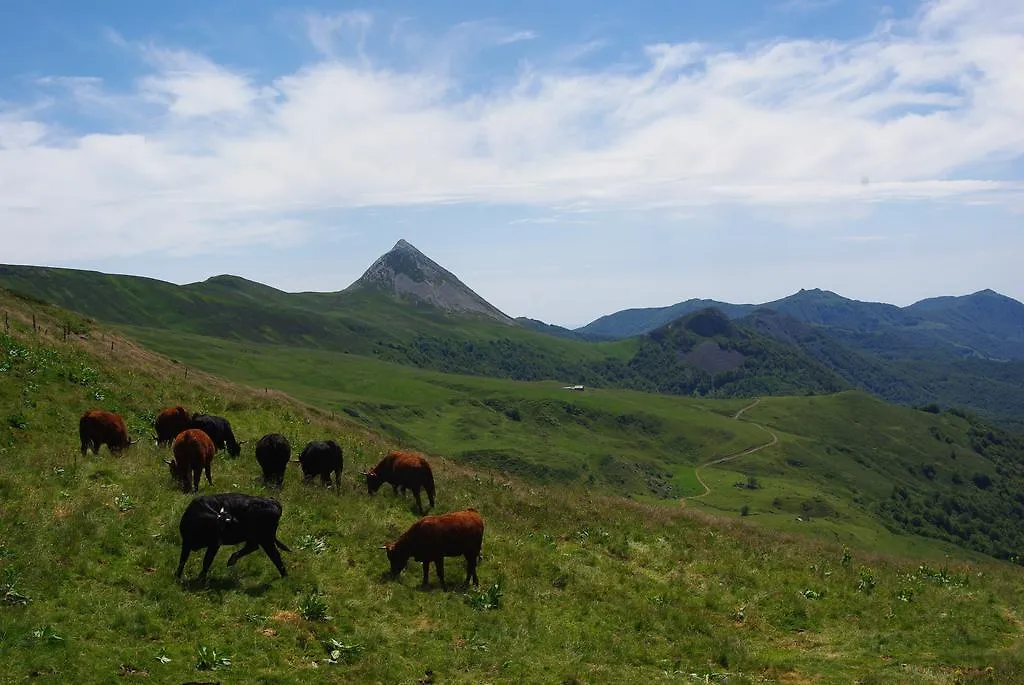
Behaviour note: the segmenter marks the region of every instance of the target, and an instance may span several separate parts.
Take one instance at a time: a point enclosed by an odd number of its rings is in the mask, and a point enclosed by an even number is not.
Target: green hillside
[[[1020,470],[1000,454],[976,451],[978,425],[950,412],[933,413],[887,404],[859,391],[812,397],[764,397],[738,421],[731,417],[751,400],[710,400],[607,389],[571,392],[554,383],[529,383],[439,373],[324,351],[310,352],[275,346],[245,345],[195,336],[169,336],[141,329],[131,332],[146,344],[184,363],[245,383],[281,390],[387,435],[398,442],[454,458],[463,463],[496,468],[538,483],[580,485],[643,499],[662,500],[693,497],[702,491],[693,467],[766,443],[768,436],[754,421],[778,435],[778,445],[702,472],[714,491],[687,504],[737,516],[746,507],[750,518],[771,527],[801,531],[871,549],[901,550],[916,545],[922,550],[933,545],[924,536],[950,541],[963,547],[1009,559],[1024,543],[1011,493],[1024,491]],[[1003,517],[962,536],[929,525],[913,525],[914,514],[901,515],[890,506],[895,487],[901,487],[915,499],[953,497],[968,511],[980,506]],[[1024,463],[1024,446],[1011,436],[985,426],[1001,439],[1016,463]],[[973,485],[976,473],[988,473],[997,485],[982,490]],[[741,487],[750,476],[759,479],[759,488]]]
[[[1016,682],[1024,668],[1021,649],[1024,584],[1019,567],[996,563],[885,557],[754,527],[736,515],[722,521],[683,507],[636,503],[565,484],[550,486],[464,466],[435,454],[440,512],[475,505],[487,524],[480,592],[419,590],[416,567],[390,582],[380,546],[415,521],[411,500],[382,493],[370,498],[354,475],[378,458],[387,444],[345,415],[319,410],[274,392],[236,386],[169,361],[74,316],[0,295],[12,328],[0,334],[0,405],[7,420],[0,428],[0,498],[0,680],[102,683],[143,678],[156,682],[640,682]],[[167,454],[145,439],[122,455],[77,456],[76,417],[89,406],[121,410],[134,436],[144,435],[156,409],[179,400],[192,408],[228,415],[243,438],[281,429],[295,444],[314,437],[335,436],[347,452],[341,493],[303,485],[292,471],[278,495],[285,509],[279,536],[292,546],[285,580],[259,552],[229,570],[222,550],[205,585],[192,582],[200,561],[193,556],[182,585],[173,580],[179,544],[176,522],[190,498],[175,490],[160,459]],[[262,492],[249,443],[239,459],[215,458],[213,490]],[[795,418],[806,401],[829,407],[830,398],[766,400],[749,411]],[[729,416],[734,405],[715,404],[707,415]],[[948,417],[920,414],[921,426],[944,423]],[[449,562],[449,576],[461,580],[461,562]]]
[[[175,334],[194,334],[242,342],[260,343],[355,354],[436,371],[525,380],[555,380],[566,383],[690,394],[736,395],[823,392],[843,387],[843,382],[798,349],[788,349],[767,337],[743,333],[733,338],[752,362],[716,378],[703,367],[700,360],[682,364],[672,349],[662,349],[662,337],[656,334],[639,339],[594,343],[539,332],[531,326],[511,325],[480,316],[447,313],[429,304],[390,296],[379,287],[358,287],[335,293],[286,293],[235,277],[219,276],[200,283],[181,286],[130,276],[117,276],[64,269],[0,266],[0,283],[23,293],[139,333],[144,329]],[[666,356],[673,361],[667,370],[663,364]]]

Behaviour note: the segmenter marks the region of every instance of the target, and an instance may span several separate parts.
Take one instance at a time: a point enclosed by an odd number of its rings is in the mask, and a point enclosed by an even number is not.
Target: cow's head
[[[375,469],[371,469],[363,474],[365,476],[369,494],[374,494],[380,487],[382,483],[382,479],[377,473]]]
[[[408,560],[408,555],[403,554],[395,547],[394,543],[389,543],[381,547],[386,551],[391,569],[391,574],[396,577],[406,568]]]
[[[164,459],[164,463],[168,465],[170,474],[172,479],[179,481],[186,492],[189,490],[188,485],[188,473],[186,468],[180,468],[176,460],[177,459],[168,460]]]
[[[232,457],[238,457],[240,454],[241,448],[239,443],[233,440],[232,440],[226,444],[228,453]]]

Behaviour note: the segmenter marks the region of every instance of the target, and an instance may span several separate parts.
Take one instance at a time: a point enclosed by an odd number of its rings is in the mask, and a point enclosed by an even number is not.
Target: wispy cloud
[[[111,90],[102,80],[50,80],[48,96],[61,106],[105,111],[102,130],[69,130],[67,122],[26,102],[0,109],[0,225],[11,246],[4,259],[69,258],[269,241],[308,225],[308,212],[333,208],[496,202],[554,211],[654,210],[672,212],[713,204],[795,205],[945,199],[1021,205],[1022,181],[971,176],[964,171],[984,162],[1017,159],[1024,148],[1024,6],[1015,0],[939,0],[925,4],[910,21],[886,24],[854,41],[777,39],[730,50],[697,43],[653,45],[637,51],[635,59],[584,69],[530,60],[471,89],[463,78],[474,55],[492,49],[528,49],[534,33],[485,21],[460,24],[432,43],[408,40],[410,25],[382,26],[370,14],[314,15],[308,21],[309,42],[323,57],[292,72],[263,79],[186,50],[138,44],[133,53],[150,71],[127,92]],[[426,57],[403,69],[373,54],[368,37],[377,29],[396,50],[419,50]]]

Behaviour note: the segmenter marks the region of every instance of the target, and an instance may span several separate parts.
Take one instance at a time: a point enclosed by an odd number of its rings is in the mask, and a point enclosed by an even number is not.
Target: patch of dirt
[[[54,510],[54,518],[57,520],[63,520],[69,517],[72,513],[71,508],[64,504],[58,504]]]
[[[286,611],[282,610],[275,613],[271,618],[271,620],[285,623],[291,623],[298,624],[301,620],[301,618],[297,612],[293,611]]]
[[[411,626],[413,630],[418,631],[425,631],[433,629],[435,626],[435,624],[425,617],[421,616],[413,622]]]
[[[276,630],[269,628],[263,628],[256,631],[265,636],[270,637],[274,637],[278,634]]]
[[[742,365],[745,359],[743,354],[734,350],[723,350],[716,341],[705,341],[683,357],[686,362],[702,371],[713,374],[732,370]]]

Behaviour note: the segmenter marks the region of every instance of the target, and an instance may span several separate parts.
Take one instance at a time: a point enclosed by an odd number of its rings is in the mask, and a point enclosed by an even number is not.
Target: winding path
[[[700,465],[695,468],[695,475],[699,483],[704,489],[703,493],[696,495],[679,498],[684,505],[686,500],[697,499],[703,498],[711,492],[710,488],[701,477],[700,472],[704,468],[733,460],[740,457],[749,455],[768,447],[772,446],[778,442],[778,438],[775,433],[761,425],[753,422],[748,422],[769,434],[771,438],[768,442],[752,447],[731,455],[713,460]],[[743,413],[757,405],[761,400],[757,397],[752,403],[740,409],[732,418],[739,421]]]

